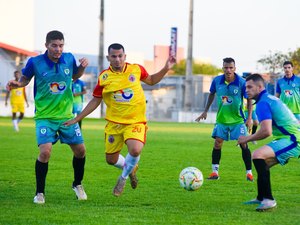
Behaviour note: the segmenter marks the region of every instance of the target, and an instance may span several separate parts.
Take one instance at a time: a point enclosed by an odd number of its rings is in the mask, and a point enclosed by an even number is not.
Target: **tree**
[[[293,70],[294,74],[299,74],[300,72],[300,49],[299,47],[296,51],[288,53],[290,54],[290,60],[293,64],[293,68],[294,66]]]
[[[261,59],[257,61],[260,64],[272,75],[277,74],[282,71],[284,61],[288,60],[289,58],[289,54],[284,54],[278,51],[274,53],[271,51],[269,51],[269,55],[265,56]]]
[[[195,63],[193,60],[192,65],[192,74],[198,74],[213,75],[217,75],[222,72],[222,69],[210,64],[204,63]],[[180,62],[176,64],[173,68],[173,74],[176,75],[185,75],[186,69],[186,60],[181,60]]]

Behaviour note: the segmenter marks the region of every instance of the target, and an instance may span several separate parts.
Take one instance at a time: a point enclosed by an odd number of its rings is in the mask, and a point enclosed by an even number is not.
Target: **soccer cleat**
[[[246,178],[247,181],[253,182],[254,181],[253,176],[251,173],[247,173]]]
[[[45,202],[45,198],[43,193],[37,193],[35,197],[34,198],[33,202],[36,204],[44,204]]]
[[[249,201],[243,203],[247,205],[257,204],[261,204],[261,201],[256,198]]]
[[[124,189],[126,183],[126,179],[121,176],[118,179],[117,183],[113,190],[113,195],[117,197],[119,197],[122,193]]]
[[[76,185],[78,186],[73,186],[72,188],[76,194],[77,199],[80,200],[87,200],[87,196],[82,185]]]
[[[212,173],[211,173],[209,177],[206,179],[211,180],[218,180],[220,178],[218,174],[214,172]]]
[[[257,211],[261,212],[270,210],[276,207],[277,204],[275,200],[268,199],[264,199],[261,203],[256,209],[256,211]]]
[[[133,170],[129,176],[130,180],[130,182],[132,189],[136,189],[136,188],[138,184],[138,180],[136,174],[137,171],[139,167],[137,163]]]

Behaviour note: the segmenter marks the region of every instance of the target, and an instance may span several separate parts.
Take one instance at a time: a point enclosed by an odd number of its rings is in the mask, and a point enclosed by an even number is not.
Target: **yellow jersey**
[[[99,76],[97,84],[93,92],[93,97],[101,97],[105,103],[107,107],[106,112],[106,120],[122,124],[146,123],[146,101],[143,89],[140,81],[148,77],[148,73],[143,66],[136,64],[132,64],[126,63],[122,72],[117,72],[113,71],[111,67],[106,70],[102,71]]]
[[[24,104],[25,102],[25,96],[23,95],[25,95],[24,91],[25,93],[25,88],[23,87],[19,88],[13,89],[10,90],[10,99],[11,105],[16,104]]]

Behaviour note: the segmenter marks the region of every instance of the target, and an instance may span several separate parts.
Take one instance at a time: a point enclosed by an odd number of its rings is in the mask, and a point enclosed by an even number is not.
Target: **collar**
[[[291,78],[287,78],[286,76],[283,77],[285,81],[294,81],[295,77],[294,73]]]
[[[239,84],[239,76],[235,73],[234,72],[235,77],[234,81],[228,84],[229,85],[234,85],[238,86]],[[220,84],[225,84],[225,74],[223,74],[222,76],[221,74]]]
[[[118,72],[114,71],[111,65],[109,66],[109,70],[114,73],[124,73],[126,70],[129,63],[125,63],[124,67],[123,68],[122,72]]]
[[[47,49],[43,55],[44,58],[47,64],[51,69],[56,63],[50,60],[48,56],[48,51]],[[63,54],[62,54],[57,63],[65,63],[64,56]]]
[[[259,94],[255,100],[256,100],[256,103],[254,104],[257,104],[261,98],[263,96],[261,95],[267,94],[267,90],[266,89],[264,90]]]

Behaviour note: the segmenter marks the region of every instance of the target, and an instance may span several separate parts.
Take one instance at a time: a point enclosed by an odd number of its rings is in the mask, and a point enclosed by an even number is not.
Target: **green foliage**
[[[193,74],[213,75],[217,75],[222,72],[222,69],[218,68],[215,66],[210,64],[202,63],[195,63],[194,60],[192,64],[193,69],[192,70]],[[185,75],[186,73],[186,60],[181,60],[180,62],[175,65],[173,69],[174,73],[174,75]]]
[[[221,180],[215,181],[204,180],[203,186],[195,192],[189,192],[180,187],[178,179],[179,174],[182,169],[189,166],[198,167],[203,173],[206,178],[211,171],[211,154],[213,143],[211,136],[213,125],[193,123],[159,123],[149,122],[149,128],[147,138],[147,143],[142,153],[138,171],[139,185],[136,190],[132,190],[128,182],[121,197],[117,198],[112,195],[112,190],[121,171],[105,163],[104,148],[104,131],[105,121],[97,119],[85,119],[82,124],[84,137],[87,149],[85,177],[83,183],[88,196],[88,201],[77,201],[71,187],[73,175],[72,162],[72,153],[68,146],[58,143],[54,145],[49,166],[46,185],[46,205],[36,205],[32,202],[35,190],[34,164],[39,151],[36,144],[34,123],[32,119],[24,119],[20,124],[20,133],[13,132],[10,118],[0,118],[1,149],[0,154],[1,161],[0,166],[0,225],[22,225],[26,224],[35,225],[73,225],[140,224],[158,225],[179,224],[214,225],[225,224],[236,225],[241,224],[246,225],[275,224],[297,224],[300,220],[299,207],[300,197],[299,193],[300,165],[298,161],[293,159],[285,166],[276,166],[271,169],[272,189],[279,207],[273,212],[267,213],[254,212],[255,206],[246,206],[241,203],[256,197],[256,183],[247,182],[241,155],[241,150],[235,146],[235,141],[225,142],[222,149],[222,157],[220,169]],[[259,148],[266,141],[260,141],[258,145],[250,145],[250,149]],[[125,147],[122,153],[126,154]]]
[[[257,62],[263,66],[270,74],[275,74],[281,72],[282,72],[283,65],[284,61],[288,60],[289,59],[289,55],[287,54],[283,54],[282,52],[278,51],[275,52],[269,51],[269,54],[265,56],[259,60]]]
[[[300,48],[299,48],[294,51],[289,53],[290,55],[290,60],[293,64],[294,68],[293,66],[293,70],[294,74],[300,74]]]

